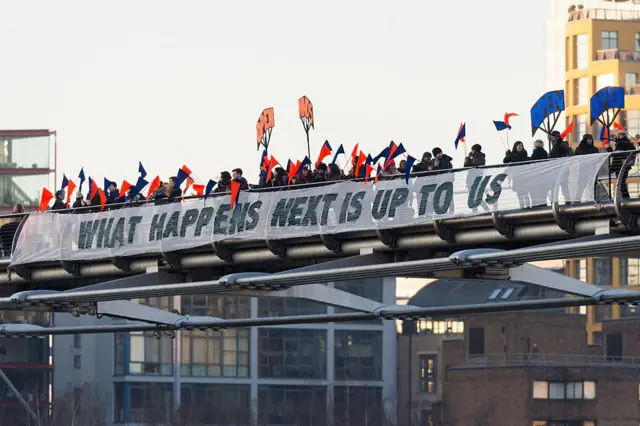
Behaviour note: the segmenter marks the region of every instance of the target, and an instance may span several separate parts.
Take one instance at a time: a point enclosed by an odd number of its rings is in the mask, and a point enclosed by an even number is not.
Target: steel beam
[[[511,280],[532,283],[542,287],[554,289],[568,294],[584,296],[593,296],[602,291],[601,287],[586,283],[577,279],[545,269],[528,264],[517,267],[510,268],[508,273]]]

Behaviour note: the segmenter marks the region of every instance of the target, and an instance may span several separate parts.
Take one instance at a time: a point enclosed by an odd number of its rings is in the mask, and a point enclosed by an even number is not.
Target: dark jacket
[[[508,164],[506,163],[511,163],[524,162],[529,160],[528,154],[526,150],[520,151],[516,151],[515,148],[511,151],[508,151],[505,156],[503,160],[503,163]]]
[[[107,195],[107,204],[112,204],[117,203],[122,201],[120,200],[118,200],[120,193],[118,189],[117,189],[113,192],[108,192]]]
[[[476,155],[471,156],[467,156],[464,161],[464,167],[475,167],[482,166],[486,164],[486,158],[485,154],[481,152],[478,152],[474,154]]]
[[[539,160],[548,159],[549,156],[547,152],[544,148],[540,147],[535,147],[532,152],[530,159],[533,160]]]
[[[441,161],[434,157],[433,164],[433,170],[443,170],[452,169],[453,167],[452,162],[452,158],[446,154],[442,154]]]
[[[432,161],[425,163],[424,161],[420,161],[419,163],[413,165],[412,172],[415,173],[429,172],[429,168],[432,164]]]
[[[636,149],[635,145],[626,137],[620,138],[615,140],[615,152],[628,151],[635,151]],[[622,166],[626,159],[627,159],[628,155],[614,155],[611,160],[611,170],[617,173],[622,169]],[[635,164],[635,157],[634,160],[628,165],[631,166]],[[610,145],[607,149],[608,152],[612,152]]]
[[[242,191],[247,190],[249,189],[249,185],[247,181],[244,177],[240,177],[235,180],[239,183],[240,183],[240,190]]]
[[[592,145],[588,145],[585,140],[582,140],[579,145],[576,149],[574,153],[576,155],[583,155],[594,154],[599,153],[599,152],[598,148]]]
[[[61,210],[67,209],[65,203],[61,200],[56,198],[54,203],[52,207],[51,208],[52,211]]]
[[[550,158],[559,158],[568,157],[572,155],[573,153],[569,145],[565,141],[560,141],[553,145],[552,149],[549,155]]]

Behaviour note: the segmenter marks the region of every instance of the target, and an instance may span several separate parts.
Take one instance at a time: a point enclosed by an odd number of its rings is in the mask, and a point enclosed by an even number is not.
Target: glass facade
[[[293,386],[263,385],[258,388],[258,425],[298,425],[327,426],[326,393],[326,388],[317,386]]]
[[[625,125],[630,136],[635,136],[636,134],[640,134],[640,110],[626,110],[623,114],[624,120],[623,124]]]
[[[356,425],[381,426],[385,423],[382,395],[382,389],[378,387],[350,387],[336,386],[334,390],[334,418],[337,424],[346,425]]]
[[[327,310],[326,305],[316,302],[304,299],[296,298],[276,298],[262,297],[258,299],[258,317],[265,317],[291,316],[300,315],[304,315],[325,314]]]
[[[221,331],[197,331],[182,333],[181,340],[181,375],[186,376],[233,377],[249,377],[249,343],[250,333],[249,329],[228,329]]]
[[[588,34],[580,34],[575,37],[575,69],[584,69],[588,67],[589,57]]]
[[[356,280],[344,282],[336,282],[334,286],[337,289],[362,297],[378,302],[383,302],[383,283],[381,279],[377,279],[375,280]],[[369,321],[358,321],[358,323],[365,324],[380,324],[383,320],[373,320]],[[342,313],[353,312],[352,310],[336,307],[335,309],[335,313]]]
[[[335,376],[336,380],[363,380],[376,381],[382,379],[382,331],[375,331],[335,330]]]
[[[182,424],[197,424],[217,426],[238,425],[249,425],[251,420],[251,410],[246,408],[251,406],[250,393],[250,386],[246,385],[195,384],[183,384],[181,388],[181,402],[179,415]]]
[[[114,383],[114,419],[115,423],[138,423],[161,424],[168,422],[172,415],[172,402],[173,392],[171,384],[161,383]]]
[[[312,378],[321,379],[326,378],[326,330],[289,329],[273,328],[259,329],[259,346],[258,353],[259,359],[258,363],[259,377],[282,378]]]

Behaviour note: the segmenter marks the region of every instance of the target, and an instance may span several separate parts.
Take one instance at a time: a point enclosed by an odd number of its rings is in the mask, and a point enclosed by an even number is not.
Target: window
[[[566,399],[570,400],[573,399],[583,399],[583,382],[567,382],[566,385]]]
[[[595,285],[602,286],[612,286],[612,258],[594,258],[595,276]]]
[[[636,33],[635,36],[635,51],[638,53],[640,53],[640,33]]]
[[[336,386],[334,393],[334,424],[339,425],[361,425],[382,426],[385,416],[383,408],[382,389],[379,387]],[[308,420],[307,422],[297,424],[312,424]],[[314,421],[313,425],[320,424]]]
[[[584,69],[588,67],[589,56],[588,35],[586,34],[580,34],[575,37],[575,69]]]
[[[81,335],[79,334],[74,334],[73,337],[73,348],[80,349],[81,347]]]
[[[182,296],[181,301],[181,313],[185,315],[202,316],[209,316],[227,319],[250,318],[250,297],[237,297],[209,295],[192,295],[190,296]]]
[[[548,382],[544,381],[534,381],[533,384],[533,398],[536,399],[548,399],[549,397],[549,389]]]
[[[496,289],[494,290],[493,290],[491,294],[490,294],[488,298],[489,300],[493,300],[497,299],[498,295],[502,292],[502,289]]]
[[[335,333],[335,376],[336,380],[367,380],[374,381],[382,379],[382,332],[378,331],[365,331],[337,330]]]
[[[259,329],[259,344],[258,348],[259,364],[259,377],[298,378],[326,378],[326,331],[322,330],[286,329],[272,328]]]
[[[80,369],[81,367],[81,356],[79,355],[74,355],[73,358],[73,363],[74,369]]]
[[[550,382],[549,385],[549,399],[565,399],[565,384],[561,382]]]
[[[606,354],[609,360],[612,361],[621,360],[623,353],[623,338],[621,333],[606,333]]]
[[[614,49],[618,49],[618,33],[614,31],[601,31],[601,38],[602,44],[601,48],[604,50]]]
[[[505,300],[509,298],[513,293],[515,289],[513,288],[509,288],[505,290],[501,297],[502,300]]]
[[[626,93],[629,94],[636,94],[637,92],[636,87],[637,89],[637,74],[635,73],[625,73],[625,85]]]
[[[326,395],[326,388],[317,386],[294,386],[260,385],[258,389],[258,425],[292,425],[311,424],[316,425],[327,424]]]
[[[583,398],[589,400],[595,399],[596,395],[596,383],[593,381],[585,381],[583,384]]]
[[[587,117],[585,113],[580,115],[575,116],[575,135],[574,140],[577,142],[581,140],[583,135],[587,133],[588,133],[587,121]]]
[[[608,305],[598,305],[594,306],[594,317],[595,322],[601,322],[612,318],[612,305],[606,304]]]
[[[419,333],[440,335],[442,334],[446,335],[461,334],[464,332],[464,324],[462,321],[450,320],[435,321],[431,320],[416,320],[416,332]]]
[[[181,420],[187,424],[203,424],[219,426],[250,424],[251,410],[246,409],[250,404],[250,385],[190,384],[182,384],[181,389],[181,399],[180,412]]]
[[[469,331],[468,352],[469,356],[484,356],[485,352],[485,348],[484,347],[485,343],[484,338],[484,328],[481,327],[477,328],[470,328]]]
[[[172,384],[142,383],[116,383],[114,391],[114,419],[116,423],[142,423],[163,424],[167,423],[167,419],[173,414],[171,409],[172,405]]]
[[[609,74],[598,75],[596,78],[596,91],[609,86],[614,86],[615,84],[615,78],[613,73],[609,73]]]
[[[343,282],[335,282],[334,287],[337,289],[378,302],[383,302],[383,283],[382,279],[377,279],[373,280],[355,280]],[[354,311],[346,308],[338,307],[334,308],[335,313],[341,313],[354,312]],[[381,320],[373,320],[364,322],[358,321],[358,323],[371,324],[380,324]]]
[[[437,354],[430,354],[428,355],[420,355],[419,361],[420,363],[420,373],[421,391],[427,393],[437,393],[437,378]]]
[[[153,337],[152,332],[129,332],[129,340],[130,352],[124,356],[128,356],[128,373],[131,374],[169,376],[173,374],[173,340],[165,338],[157,339]]]
[[[629,135],[632,136],[640,133],[640,110],[625,110],[624,113],[624,124],[627,129]]]
[[[208,377],[249,377],[249,329],[228,329],[221,331],[195,331],[188,333],[183,333],[181,339],[181,374],[185,376]]]
[[[574,80],[574,100],[576,105],[586,105],[589,103],[588,82],[588,78],[584,77]]]

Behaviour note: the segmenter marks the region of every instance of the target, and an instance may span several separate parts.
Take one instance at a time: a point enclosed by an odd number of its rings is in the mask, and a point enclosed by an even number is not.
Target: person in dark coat
[[[433,155],[429,152],[425,152],[422,157],[422,160],[418,163],[414,165],[412,169],[412,173],[418,173],[430,171],[433,169]]]
[[[524,147],[524,144],[520,141],[516,141],[513,146],[511,151],[507,151],[502,163],[511,164],[529,161],[528,154]],[[531,207],[531,202],[529,192],[523,189],[523,185],[521,181],[512,176],[512,189],[517,194],[520,207],[523,208]]]
[[[232,178],[230,173],[228,171],[224,171],[220,173],[220,178],[218,182],[214,191],[216,193],[221,193],[230,192],[231,188],[231,186],[230,188]]]
[[[576,155],[582,155],[595,154],[599,153],[598,148],[594,146],[594,140],[592,134],[585,134],[582,138],[579,145],[576,149],[574,153]]]
[[[64,191],[56,191],[55,196],[55,200],[53,206],[51,207],[51,211],[62,210],[66,209],[66,206],[63,200],[64,198]]]
[[[559,158],[568,157],[574,155],[569,145],[563,139],[559,131],[554,131],[548,136],[552,144],[552,148],[549,157],[552,158]]]
[[[464,161],[464,168],[472,167],[473,169],[467,172],[466,186],[470,193],[470,199],[477,200],[477,201],[482,200],[479,205],[486,211],[490,211],[489,207],[484,199],[485,194],[484,191],[480,191],[480,183],[484,174],[484,169],[478,167],[486,165],[486,156],[482,151],[482,147],[478,144],[474,144],[471,148],[471,150]],[[476,213],[478,209],[477,207],[473,207],[472,212]],[[474,187],[474,182],[477,185]]]
[[[549,157],[548,152],[545,150],[544,146],[544,142],[539,139],[534,142],[534,148],[531,155],[530,160],[541,160],[548,159]]]
[[[433,157],[433,166],[432,170],[445,170],[453,168],[452,162],[452,158],[444,153],[440,148],[437,147],[432,150]]]
[[[107,204],[114,204],[119,202],[121,201],[117,199],[120,195],[120,193],[116,183],[115,182],[111,182],[110,186],[109,184],[107,195],[106,193],[107,199]]]
[[[485,153],[481,152],[482,148],[480,144],[474,144],[471,148],[471,150],[467,156],[464,161],[464,168],[470,167],[474,167],[483,166],[486,164],[486,158]]]
[[[233,179],[240,183],[240,191],[244,191],[249,189],[249,185],[247,181],[243,176],[243,172],[241,168],[237,168],[232,170],[232,175]]]
[[[611,160],[611,172],[615,172],[618,179],[622,179],[623,181],[621,185],[621,191],[623,198],[630,198],[626,181],[628,175],[635,162],[635,154],[620,155],[615,153],[626,151],[635,151],[636,149],[635,145],[629,140],[625,132],[619,132],[618,136],[615,140],[615,152]],[[634,156],[634,158],[623,170],[623,166],[629,155]],[[610,145],[607,149],[608,152],[612,152]]]
[[[345,177],[340,168],[337,164],[333,163],[329,165],[329,173],[328,171],[327,181],[336,181],[343,180],[346,178]]]

